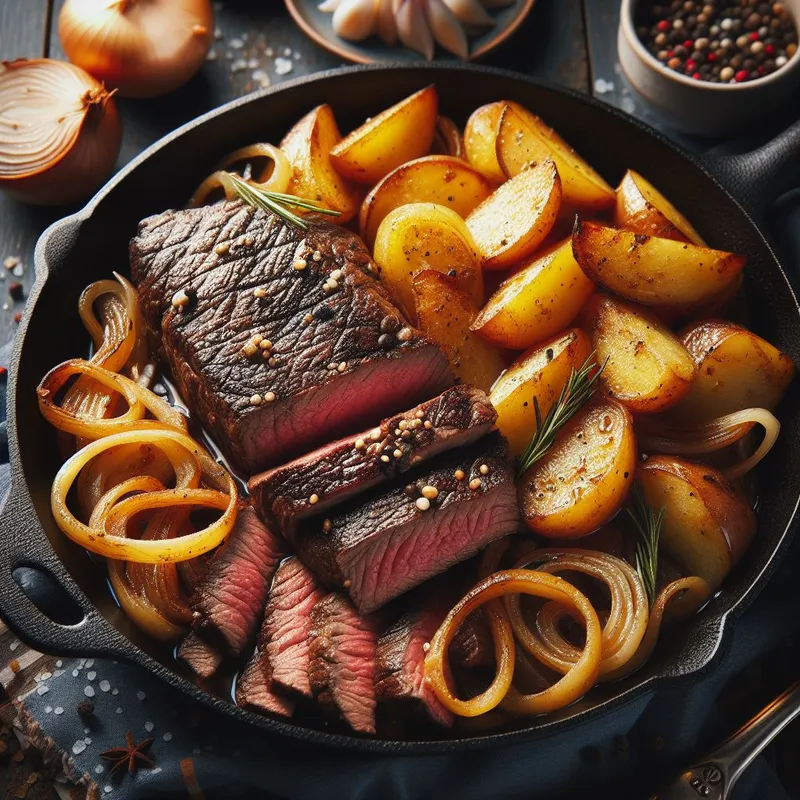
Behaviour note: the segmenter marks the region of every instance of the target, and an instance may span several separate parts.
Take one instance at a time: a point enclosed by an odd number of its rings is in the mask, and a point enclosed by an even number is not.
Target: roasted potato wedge
[[[450,208],[432,203],[406,204],[392,211],[385,217],[378,230],[373,251],[374,259],[381,269],[381,279],[392,291],[409,317],[414,318],[415,306],[412,279],[415,273],[422,269],[433,269],[446,274],[453,279],[456,287],[467,293],[477,308],[483,303],[483,274],[477,248],[463,219]]]
[[[599,364],[606,364],[600,379],[607,393],[635,413],[660,412],[675,405],[690,392],[696,369],[694,360],[678,338],[661,322],[644,308],[627,304],[612,296],[597,294],[589,300],[580,317],[581,326],[588,332]]]
[[[402,164],[425,155],[429,152],[433,139],[437,121],[438,97],[436,88],[432,85],[415,93],[370,119],[336,144],[330,154],[333,165],[340,174],[358,183],[373,184]]]
[[[572,329],[524,353],[500,376],[492,388],[490,399],[498,414],[497,427],[505,435],[514,454],[519,455],[525,450],[536,430],[535,399],[543,419],[558,398],[573,369],[577,372],[592,352],[590,342],[584,331]]]
[[[503,269],[531,255],[546,237],[556,221],[561,202],[561,182],[553,160],[547,160],[525,171],[500,186],[485,200],[470,213],[466,221],[481,255],[485,269]]]
[[[733,323],[720,320],[708,320],[691,325],[682,332],[682,342],[694,360],[697,367],[697,375],[688,394],[674,412],[683,419],[695,422],[706,421],[739,410],[752,407],[775,408],[794,377],[795,366],[791,358],[757,335]]]
[[[614,226],[636,233],[684,242],[690,242],[701,247],[708,247],[704,241],[686,218],[674,207],[672,203],[644,178],[634,170],[628,170],[616,190],[616,202],[614,216]]]
[[[496,153],[496,140],[498,135],[500,118],[505,105],[504,101],[498,101],[482,106],[475,110],[468,119],[464,132],[464,144],[467,159],[471,165],[495,185],[506,181],[506,176],[499,165]]]
[[[604,399],[590,404],[578,412],[560,431],[551,449],[522,476],[518,490],[521,509],[528,527],[536,533],[549,538],[576,538],[590,534],[609,521],[621,508],[633,482],[637,456],[632,417],[625,407],[611,399]]]
[[[476,170],[461,159],[443,155],[430,155],[403,164],[385,177],[372,189],[362,203],[359,218],[360,234],[370,247],[373,243],[379,226],[388,213],[398,207],[410,203],[429,202],[449,207],[464,218],[492,193],[492,184]]]
[[[572,254],[571,239],[567,239],[544,254],[537,253],[513,275],[504,281],[487,302],[471,327],[494,344],[510,349],[524,349],[555,335],[570,325],[596,287],[579,267]]]
[[[315,108],[295,124],[285,136],[280,146],[292,165],[294,173],[287,190],[290,194],[317,201],[326,207],[341,212],[336,222],[343,223],[353,218],[358,210],[360,198],[360,189],[344,178],[334,169],[330,159],[330,151],[341,138],[331,107],[326,104]]]
[[[660,539],[660,546],[677,561],[687,575],[695,575],[705,579],[712,588],[716,589],[750,544],[756,531],[756,518],[752,507],[716,469],[670,456],[655,456],[642,463],[636,473],[647,503],[654,509],[666,508]]]
[[[539,163],[548,157],[554,161],[562,182],[563,197],[565,206],[588,210],[602,210],[613,205],[615,197],[613,189],[556,133],[540,119],[517,104],[507,103],[501,114],[496,141],[496,157],[505,177],[512,178],[532,164]]]
[[[743,256],[668,239],[659,238],[611,228],[597,223],[578,219],[572,237],[573,253],[578,263],[588,276],[612,292],[634,302],[675,313],[686,313],[718,296],[737,279],[747,260]]]
[[[438,271],[429,269],[417,272],[412,279],[412,283],[418,327],[442,347],[448,357],[453,372],[462,383],[471,384],[488,392],[506,365],[502,353],[471,331],[469,327],[478,311],[468,294],[456,287],[451,279]]]

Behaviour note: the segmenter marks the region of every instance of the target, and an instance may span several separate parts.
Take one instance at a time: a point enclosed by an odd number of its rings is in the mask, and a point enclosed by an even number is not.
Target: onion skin
[[[20,119],[19,125],[0,125],[0,189],[17,199],[37,205],[59,205],[85,199],[109,177],[115,165],[121,142],[121,122],[112,94],[90,75],[77,66],[51,59],[20,60],[4,63],[0,69],[0,119],[13,120],[15,115]],[[32,105],[25,103],[30,97]]]
[[[121,95],[132,97],[155,97],[173,91],[188,81],[201,67],[212,41],[214,26],[210,0],[66,0],[58,19],[59,36],[67,57],[108,86],[118,89]]]

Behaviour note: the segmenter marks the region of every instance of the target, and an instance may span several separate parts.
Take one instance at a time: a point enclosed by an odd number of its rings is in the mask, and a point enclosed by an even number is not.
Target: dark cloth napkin
[[[335,798],[406,800],[436,796],[470,798],[574,798],[647,797],[656,776],[685,766],[732,731],[722,729],[715,702],[724,684],[771,652],[800,629],[800,582],[792,578],[800,568],[799,541],[760,597],[739,620],[726,653],[700,677],[644,696],[623,708],[557,736],[527,744],[458,754],[434,754],[418,757],[367,755],[315,748],[261,733],[189,700],[138,667],[101,659],[66,659],[57,662],[53,674],[45,673],[22,705],[32,721],[73,759],[76,769],[96,782],[102,798],[187,797],[186,768],[189,763],[206,798],[300,799]],[[151,752],[158,766],[131,777],[121,771],[112,777],[99,753],[123,743],[128,730],[138,740],[154,736]],[[769,765],[759,758],[738,783],[732,796],[737,800],[789,800]],[[790,256],[800,253],[800,204],[786,200],[773,213],[776,239]],[[78,703],[91,698],[95,711],[90,717],[80,717]],[[8,466],[0,466],[0,497],[8,487]],[[0,429],[0,456],[8,460],[4,423]],[[0,412],[5,413],[5,377],[0,378]],[[9,365],[9,347],[0,350],[0,365]],[[792,268],[799,263],[791,256],[783,261]]]

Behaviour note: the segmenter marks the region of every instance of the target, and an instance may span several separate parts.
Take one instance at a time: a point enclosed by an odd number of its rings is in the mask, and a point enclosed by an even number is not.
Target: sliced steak
[[[271,533],[249,505],[240,504],[235,525],[227,541],[214,558],[193,596],[191,603],[195,619],[193,624],[195,631],[201,638],[214,645],[226,656],[239,657],[251,647],[264,611],[269,585],[280,560],[286,553],[286,542]]]
[[[316,603],[311,613],[310,656],[309,676],[312,689],[321,707],[329,713],[342,719],[356,731],[375,734],[375,691],[376,649],[379,631],[377,619],[367,615],[360,615],[346,597],[332,592]]]
[[[482,611],[478,609],[469,615],[454,636],[450,646],[450,654],[455,664],[468,668],[484,666],[491,666],[495,663],[494,648],[491,632]]]
[[[241,707],[260,712],[265,712],[287,717],[291,717],[294,711],[294,700],[286,696],[273,692],[269,687],[270,683],[265,673],[266,664],[263,654],[257,653],[246,666],[238,678],[236,683],[235,698],[236,704]]]
[[[324,522],[318,517],[300,524],[294,538],[297,553],[326,586],[347,591],[360,612],[368,613],[423,581],[470,557],[491,541],[518,529],[519,515],[514,479],[513,459],[501,434],[493,434],[468,447],[447,453],[406,476],[407,486],[394,485],[373,490],[363,502],[349,502]],[[429,495],[432,486],[438,495],[429,501],[422,497],[424,487]]]
[[[231,200],[209,207],[168,212],[142,221],[130,247],[132,272],[147,323],[187,405],[200,418],[232,464],[247,475],[285,461],[443,391],[453,380],[444,351],[408,325],[373,275],[378,271],[357,235],[324,221],[310,219],[305,232],[274,215]]]
[[[323,511],[406,471],[443,451],[471,443],[489,432],[498,416],[484,392],[469,386],[454,386],[435,398],[405,412],[383,421],[378,427],[328,445],[285,465],[263,473],[251,479],[249,486],[252,502],[265,519],[275,519],[289,538],[296,522],[306,516]],[[318,498],[313,505],[309,499],[313,494]],[[394,457],[395,450],[400,450],[401,457]]]
[[[392,712],[418,718],[423,715],[448,728],[453,722],[452,713],[442,705],[425,679],[424,664],[426,648],[441,623],[452,606],[449,602],[449,593],[445,596],[432,592],[428,592],[418,599],[413,610],[408,611],[384,632],[378,641],[377,650],[376,694],[379,705]]]
[[[178,649],[177,656],[183,662],[199,677],[203,679],[211,678],[217,671],[224,659],[222,652],[216,647],[200,638],[197,634],[192,632],[183,640]]]

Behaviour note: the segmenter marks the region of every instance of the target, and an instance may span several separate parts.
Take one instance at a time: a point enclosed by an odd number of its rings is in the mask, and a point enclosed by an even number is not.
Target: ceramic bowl
[[[633,87],[658,109],[676,129],[688,133],[706,136],[722,136],[737,132],[762,120],[768,115],[786,107],[800,81],[800,52],[796,53],[784,67],[767,76],[743,83],[719,84],[696,80],[673,71],[649,53],[637,35],[634,16],[640,0],[622,0],[618,38],[618,52],[621,67]],[[800,21],[800,0],[783,0],[796,19]]]

